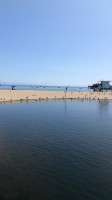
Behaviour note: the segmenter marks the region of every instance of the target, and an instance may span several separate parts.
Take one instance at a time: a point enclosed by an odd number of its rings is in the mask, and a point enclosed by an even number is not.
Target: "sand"
[[[39,101],[46,100],[63,99],[73,99],[90,100],[112,100],[112,94],[111,90],[110,92],[69,92],[51,91],[42,91],[24,90],[0,90],[0,102],[6,102],[23,101]]]

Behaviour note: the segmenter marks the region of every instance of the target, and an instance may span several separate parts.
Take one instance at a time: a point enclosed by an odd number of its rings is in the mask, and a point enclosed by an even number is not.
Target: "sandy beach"
[[[0,102],[5,102],[22,101],[38,101],[45,100],[66,99],[73,99],[90,100],[112,100],[112,94],[111,90],[110,92],[68,92],[50,91],[42,91],[24,90],[0,90]]]

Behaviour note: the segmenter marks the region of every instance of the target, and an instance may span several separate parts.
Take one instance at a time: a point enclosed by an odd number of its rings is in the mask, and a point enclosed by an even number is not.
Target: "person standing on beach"
[[[66,99],[67,87],[64,89],[66,90],[65,93],[65,99]]]

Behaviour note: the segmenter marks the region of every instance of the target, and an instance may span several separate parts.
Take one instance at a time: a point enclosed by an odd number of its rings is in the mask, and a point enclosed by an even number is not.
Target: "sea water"
[[[89,87],[75,87],[71,86],[73,87],[69,86],[43,86],[29,85],[15,85],[15,90],[29,90],[44,91],[66,91],[66,87],[67,87],[67,91],[93,91],[90,89],[87,88]],[[1,85],[0,88],[0,90],[10,90],[12,89],[11,85]]]
[[[112,102],[104,101],[99,102],[97,101],[71,101],[59,101],[37,102],[4,104],[0,104],[0,199],[3,200],[21,200],[77,200],[112,200]]]

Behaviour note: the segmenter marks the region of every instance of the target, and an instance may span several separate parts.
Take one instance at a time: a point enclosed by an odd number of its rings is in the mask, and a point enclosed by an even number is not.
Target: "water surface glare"
[[[24,103],[0,104],[0,200],[69,200],[112,200],[112,102],[84,101],[85,102],[77,101],[71,101],[56,101]]]

